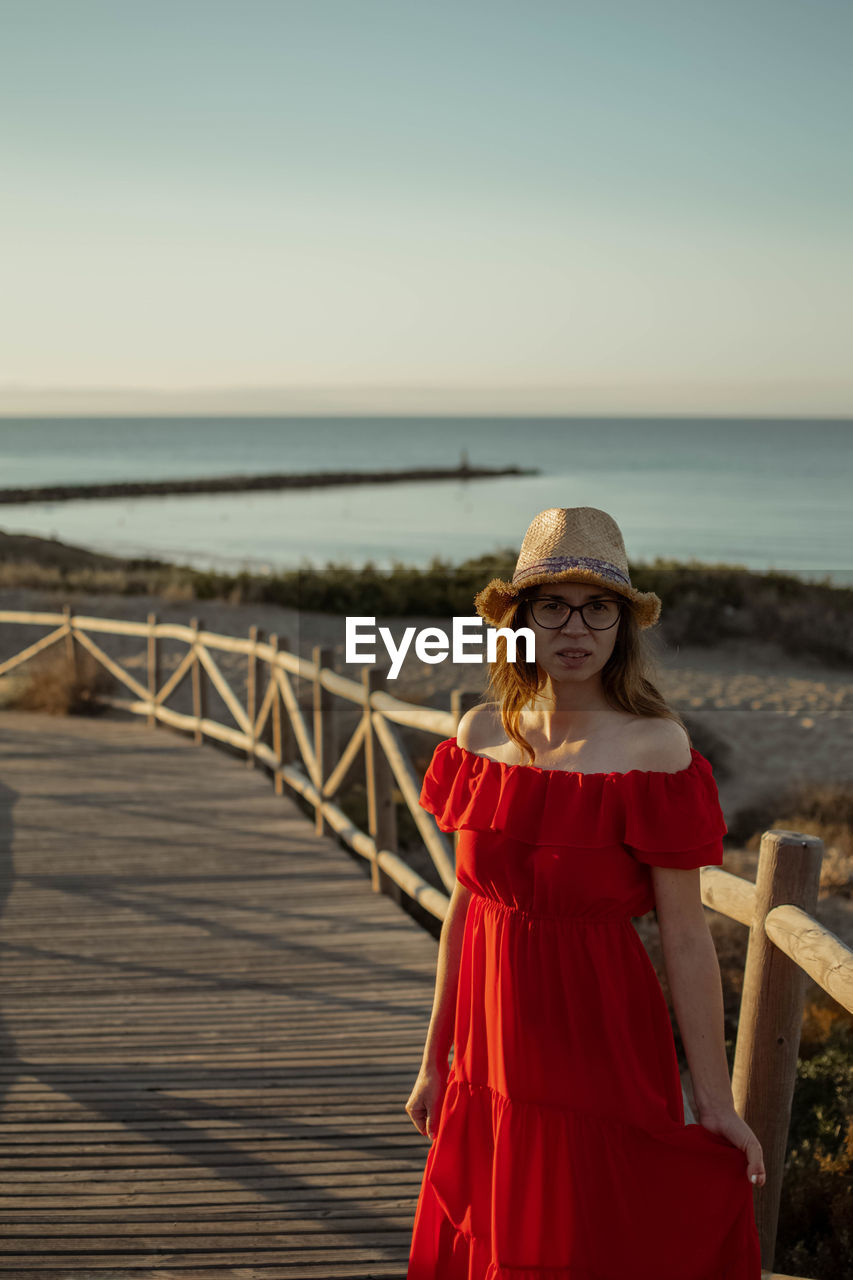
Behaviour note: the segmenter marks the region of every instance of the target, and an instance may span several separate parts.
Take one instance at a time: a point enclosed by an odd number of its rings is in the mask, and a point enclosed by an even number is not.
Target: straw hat
[[[643,629],[654,625],[660,614],[662,601],[654,592],[640,592],[631,585],[623,537],[615,521],[607,512],[591,507],[545,509],[537,515],[528,527],[511,583],[494,577],[476,596],[474,602],[476,610],[489,624],[499,626],[502,613],[510,602],[517,599],[522,588],[550,582],[575,581],[596,583],[632,601],[639,626]]]

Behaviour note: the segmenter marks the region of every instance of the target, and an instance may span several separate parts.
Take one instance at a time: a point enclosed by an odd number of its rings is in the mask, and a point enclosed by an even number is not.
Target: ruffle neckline
[[[692,747],[690,764],[675,772],[636,769],[625,772],[584,773],[500,762],[462,748],[455,737],[438,742],[423,782],[419,804],[434,815],[441,830],[501,831],[512,838],[531,844],[576,845],[591,848],[623,844],[650,856],[641,859],[654,863],[664,854],[702,858],[683,864],[696,866],[722,862],[722,838],[727,832],[710,761]]]
[[[501,762],[471,751],[460,746],[454,736],[439,743],[436,750],[451,746],[461,756],[469,756],[507,772],[521,769],[543,775],[564,775],[574,779],[597,778],[628,778],[635,774],[661,774],[665,777],[678,777],[689,772],[701,761],[710,770],[710,765],[706,758],[694,748],[690,747],[691,755],[691,763],[678,771],[660,771],[635,769],[624,772],[613,771],[597,772],[589,772],[555,769],[544,769],[536,765],[509,764]]]

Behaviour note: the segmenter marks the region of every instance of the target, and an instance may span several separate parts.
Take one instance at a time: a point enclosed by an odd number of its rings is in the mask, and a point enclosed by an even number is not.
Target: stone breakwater
[[[465,464],[447,468],[414,468],[390,470],[292,473],[271,473],[251,475],[226,475],[209,477],[147,481],[105,482],[6,488],[0,488],[0,503],[8,505],[86,499],[100,499],[209,493],[224,493],[279,490],[351,485],[479,479],[540,474],[540,468],[502,467],[478,467]]]

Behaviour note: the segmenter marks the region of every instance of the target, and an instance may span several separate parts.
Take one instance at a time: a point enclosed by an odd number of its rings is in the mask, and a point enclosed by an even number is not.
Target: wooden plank
[[[371,892],[368,862],[313,832],[312,823],[258,771],[247,771],[223,751],[115,714],[92,720],[3,711],[0,715],[0,826],[8,855],[0,875],[0,941],[4,958],[3,1019],[9,1051],[0,1062],[0,1273],[38,1277],[263,1280],[405,1275],[415,1205],[428,1147],[403,1110],[420,1063],[434,987],[436,943],[387,897]]]
[[[207,1267],[194,1264],[191,1272],[175,1269],[148,1268],[142,1274],[137,1270],[97,1270],[76,1266],[72,1274],[65,1270],[64,1274],[71,1280],[124,1280],[124,1277],[144,1276],[144,1280],[372,1280],[390,1276],[397,1280],[404,1280],[404,1272],[399,1269],[399,1264],[386,1261],[382,1258],[370,1258],[368,1270],[360,1257],[343,1260],[312,1262],[300,1260],[287,1265],[236,1268],[216,1266]],[[29,1265],[25,1272],[26,1280],[56,1280],[57,1270],[30,1269]]]

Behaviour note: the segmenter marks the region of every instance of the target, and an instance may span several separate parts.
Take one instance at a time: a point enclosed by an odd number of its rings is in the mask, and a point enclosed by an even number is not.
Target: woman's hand
[[[747,1175],[752,1183],[762,1187],[766,1181],[766,1176],[761,1145],[751,1129],[737,1112],[733,1108],[720,1112],[710,1111],[699,1115],[698,1122],[712,1133],[718,1134],[729,1140],[733,1145],[745,1153],[747,1160]]]
[[[439,1065],[422,1066],[405,1108],[419,1132],[433,1141],[437,1132],[442,1103],[447,1084],[448,1066],[442,1071]]]

